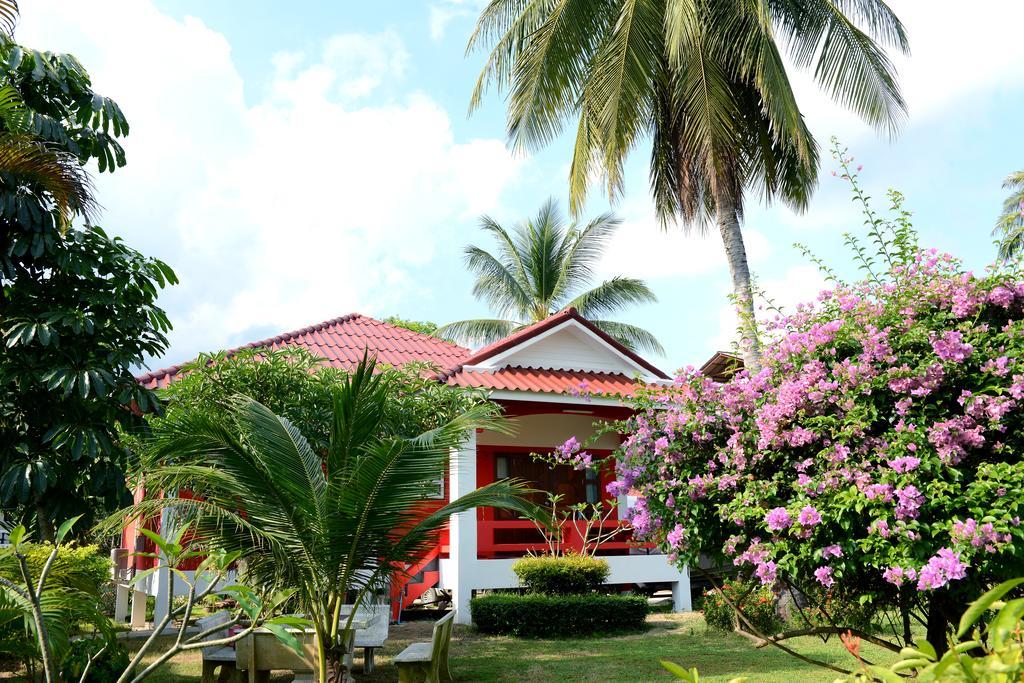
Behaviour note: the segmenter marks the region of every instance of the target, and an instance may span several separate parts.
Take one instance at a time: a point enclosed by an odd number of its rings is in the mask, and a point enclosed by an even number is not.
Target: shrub
[[[774,595],[769,588],[738,581],[728,581],[723,584],[723,591],[733,603],[737,604],[754,626],[764,634],[775,634],[782,624],[776,613]],[[714,630],[725,631],[733,631],[738,622],[735,611],[716,590],[709,590],[704,594],[702,608],[707,625]],[[744,624],[739,624],[743,630],[749,630]]]
[[[60,547],[47,580],[48,584],[73,588],[98,597],[104,585],[110,581],[111,573],[111,560],[102,554],[97,545],[67,545]],[[38,577],[53,548],[49,543],[27,543],[21,545],[21,552],[25,555],[30,575]],[[20,570],[12,557],[0,566],[0,576],[18,583],[22,581]]]
[[[590,594],[582,595],[548,595],[532,593],[524,595],[508,594],[493,594],[471,599],[471,610],[473,621],[482,633],[531,637],[577,636],[604,633],[642,630],[649,608],[646,598],[638,596]]]
[[[529,592],[556,595],[564,595],[588,593],[604,583],[611,571],[606,560],[575,554],[568,554],[561,556],[534,556],[521,558],[513,564],[513,569],[522,584]]]
[[[105,639],[81,639],[72,642],[61,663],[60,680],[80,681],[82,673],[88,664],[89,669],[84,683],[115,683],[129,664],[129,657],[126,649],[118,642]],[[89,665],[89,658],[94,656],[95,660]],[[96,653],[101,648],[105,648],[97,657]]]

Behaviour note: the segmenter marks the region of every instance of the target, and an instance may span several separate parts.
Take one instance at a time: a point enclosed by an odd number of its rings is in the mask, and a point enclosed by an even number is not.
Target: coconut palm
[[[1024,251],[1024,170],[1007,175],[1002,187],[1011,191],[1003,203],[1002,212],[997,222],[992,234],[1001,236],[999,246],[999,259],[1010,259]]]
[[[176,523],[188,523],[205,546],[243,554],[247,585],[297,590],[294,597],[305,617],[312,621],[317,637],[320,682],[345,680],[344,665],[351,621],[339,621],[339,612],[349,594],[357,605],[387,584],[392,575],[419,559],[433,543],[451,515],[483,505],[533,512],[533,508],[520,495],[531,492],[514,482],[500,480],[428,513],[420,507],[426,492],[444,476],[450,457],[474,427],[496,427],[497,413],[493,405],[475,403],[432,430],[417,434],[396,433],[395,414],[387,409],[396,387],[388,370],[375,372],[375,361],[364,359],[333,395],[333,431],[325,454],[316,453],[298,427],[251,398],[236,396],[228,412],[181,411],[167,418],[140,464],[149,491],[190,490],[202,498],[171,497],[147,499],[133,509],[134,515],[147,517],[169,508]]]
[[[870,124],[893,132],[905,112],[892,65],[879,44],[905,51],[908,45],[902,24],[882,0],[779,0],[720,2],[702,0],[491,0],[482,12],[467,49],[492,46],[472,96],[471,109],[479,106],[488,87],[508,88],[508,134],[515,147],[533,149],[558,138],[567,120],[576,122],[575,145],[570,173],[570,209],[579,213],[593,177],[602,177],[613,200],[623,192],[625,157],[646,137],[651,140],[650,178],[656,209],[665,226],[680,218],[686,228],[705,229],[713,217],[724,243],[736,298],[748,323],[744,356],[749,368],[759,367],[752,289],[740,224],[749,190],[803,210],[816,182],[819,151],[798,106],[779,47],[784,46],[794,67],[811,70],[819,86]]]
[[[437,335],[472,345],[491,343],[566,307],[572,307],[608,334],[628,347],[664,353],[661,345],[650,332],[635,326],[600,318],[634,304],[657,301],[655,295],[641,279],[616,276],[591,288],[595,265],[606,249],[610,238],[621,225],[621,220],[610,213],[602,214],[583,227],[565,221],[554,199],[549,199],[533,218],[508,229],[486,215],[481,218],[480,227],[498,241],[498,251],[494,254],[473,244],[465,249],[465,264],[476,277],[473,294],[486,302],[500,318],[466,320],[447,324],[438,329]]]

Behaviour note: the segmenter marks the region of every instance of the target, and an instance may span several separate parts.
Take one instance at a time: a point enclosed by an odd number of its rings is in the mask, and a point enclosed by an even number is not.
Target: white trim
[[[614,398],[574,396],[547,392],[540,392],[513,390],[493,390],[488,397],[494,400],[545,402],[584,406],[588,405],[621,407],[626,405],[622,400]]]
[[[484,372],[492,372],[503,367],[502,361],[543,340],[557,333],[573,327],[583,332],[602,347],[608,350],[633,369],[644,379],[660,379],[653,372],[630,357],[611,344],[574,318],[569,318],[549,329],[484,360],[477,364],[464,366],[463,370],[472,370]],[[558,368],[569,370],[601,372],[600,368]],[[606,370],[620,374],[617,370]]]

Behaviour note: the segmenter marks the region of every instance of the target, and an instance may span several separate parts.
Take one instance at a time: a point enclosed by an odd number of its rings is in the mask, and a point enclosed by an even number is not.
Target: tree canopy
[[[0,83],[20,111],[1,118],[6,152],[0,153],[0,277],[3,288],[0,310],[3,350],[0,366],[0,497],[16,516],[35,519],[44,540],[52,538],[52,522],[84,513],[89,516],[123,503],[127,494],[123,475],[124,455],[115,427],[138,423],[130,405],[144,411],[154,406],[154,395],[136,383],[131,370],[166,350],[170,322],[155,302],[160,289],[177,281],[174,272],[162,261],[144,256],[93,224],[87,182],[84,196],[54,183],[43,163],[21,163],[45,153],[57,158],[56,165],[81,181],[85,164],[95,161],[100,172],[111,172],[125,164],[124,150],[116,139],[128,133],[128,125],[115,102],[93,91],[88,74],[75,57],[23,48],[7,37],[0,37]],[[8,154],[12,148],[29,153],[29,157]],[[72,217],[86,224],[71,225]]]

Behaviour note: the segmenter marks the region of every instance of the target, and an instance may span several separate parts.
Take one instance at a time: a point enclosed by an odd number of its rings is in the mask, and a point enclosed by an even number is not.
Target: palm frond
[[[4,135],[0,137],[0,173],[8,177],[15,184],[39,187],[47,194],[56,209],[61,227],[66,230],[75,215],[82,215],[89,222],[94,217],[97,205],[93,197],[93,187],[89,175],[73,155],[49,147],[43,143],[24,137]]]
[[[7,36],[12,37],[20,14],[17,0],[0,0],[0,31]]]
[[[496,319],[476,319],[459,321],[447,324],[440,327],[437,332],[439,336],[471,347],[493,343],[511,334],[516,330],[524,326],[524,324],[516,321]]]
[[[631,350],[651,352],[662,355],[666,352],[655,336],[648,331],[633,325],[607,320],[592,320],[593,324]]]
[[[638,304],[653,303],[657,302],[657,297],[644,281],[635,278],[616,276],[577,296],[570,304],[582,315],[587,318],[594,318],[618,312],[624,308]]]
[[[474,274],[476,278],[473,289],[474,297],[484,301],[499,315],[514,315],[523,316],[531,310],[531,296],[524,290],[523,285],[509,269],[508,266],[480,247],[471,245],[465,249],[465,261],[467,269]]]
[[[591,280],[594,274],[592,265],[600,260],[608,246],[608,242],[622,224],[622,220],[611,212],[606,212],[593,219],[580,231],[573,230],[568,232],[563,240],[561,266],[556,287],[552,294],[553,301],[559,301],[570,292],[577,291]]]

